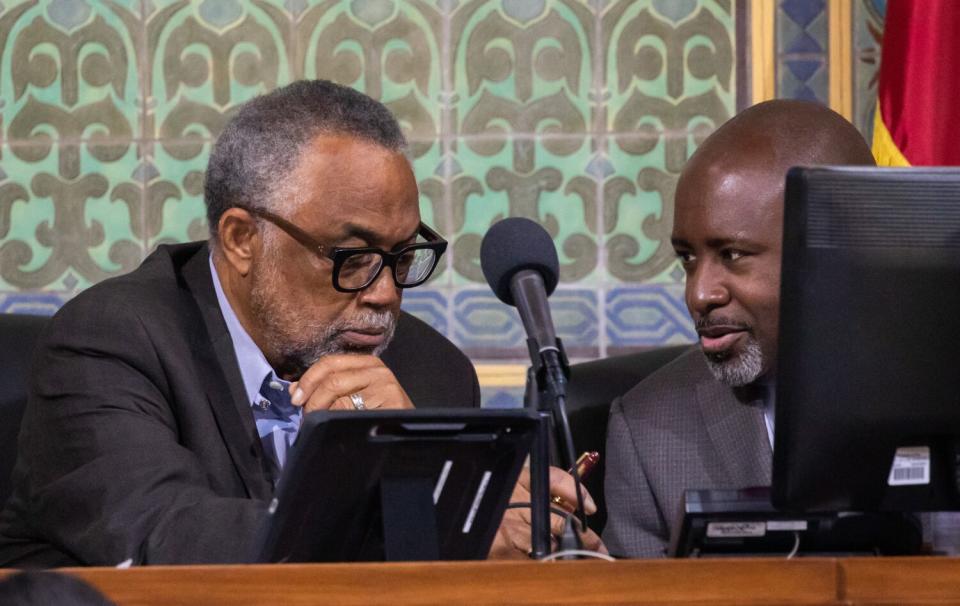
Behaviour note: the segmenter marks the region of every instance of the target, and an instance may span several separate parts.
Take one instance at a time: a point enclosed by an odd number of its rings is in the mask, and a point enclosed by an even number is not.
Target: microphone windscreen
[[[519,217],[511,217],[495,223],[483,237],[480,254],[481,267],[488,284],[499,299],[509,305],[515,305],[511,291],[511,279],[517,272],[530,269],[539,272],[543,279],[548,297],[553,292],[557,285],[559,277],[559,259],[552,239],[547,231],[535,221]]]

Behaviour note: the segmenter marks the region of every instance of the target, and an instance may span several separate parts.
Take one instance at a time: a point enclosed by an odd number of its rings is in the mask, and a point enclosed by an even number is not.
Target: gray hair
[[[216,240],[220,217],[229,208],[240,205],[270,209],[275,209],[277,195],[288,176],[298,165],[303,148],[318,136],[325,134],[340,134],[377,144],[391,151],[403,152],[406,148],[406,142],[396,119],[383,104],[355,90],[324,80],[302,80],[250,100],[229,120],[213,148],[205,177],[204,194],[211,239]]]

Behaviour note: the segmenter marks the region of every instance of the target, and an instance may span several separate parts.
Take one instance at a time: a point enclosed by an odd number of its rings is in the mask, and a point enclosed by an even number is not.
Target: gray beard
[[[283,361],[283,371],[292,375],[298,377],[324,356],[340,354],[362,354],[380,356],[389,344],[395,333],[396,321],[392,313],[385,311],[379,312],[370,310],[347,320],[341,319],[322,327],[307,321],[300,321],[294,334],[292,325],[281,326],[277,320],[285,316],[268,315],[260,317],[268,344],[279,356]],[[344,331],[356,328],[383,328],[385,338],[382,343],[372,349],[354,347],[339,338]]]
[[[739,387],[753,383],[760,377],[763,367],[763,355],[759,343],[752,335],[748,334],[746,345],[742,353],[723,357],[717,356],[705,355],[707,364],[711,372],[717,380],[731,387]]]
[[[261,274],[261,279],[253,285],[251,292],[251,310],[263,329],[263,334],[269,348],[283,360],[282,367],[274,370],[298,377],[324,356],[350,353],[380,356],[395,335],[396,319],[390,311],[367,310],[349,318],[340,318],[331,323],[322,324],[310,317],[306,317],[282,295],[282,285],[275,284],[277,274],[272,253],[258,270]],[[382,329],[385,337],[382,343],[373,349],[352,347],[340,338],[341,333],[352,329]]]

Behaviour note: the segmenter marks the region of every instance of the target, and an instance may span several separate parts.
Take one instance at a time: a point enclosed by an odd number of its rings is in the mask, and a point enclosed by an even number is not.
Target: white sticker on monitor
[[[915,447],[900,447],[896,451],[888,480],[888,486],[925,485],[930,483],[930,449],[926,446],[919,446]]]
[[[755,537],[763,537],[766,533],[766,524],[763,522],[755,522],[736,521],[732,522],[710,522],[707,526],[707,537],[712,538],[732,538]]]
[[[806,531],[808,528],[808,524],[806,520],[771,520],[766,522],[766,527],[767,531]]]

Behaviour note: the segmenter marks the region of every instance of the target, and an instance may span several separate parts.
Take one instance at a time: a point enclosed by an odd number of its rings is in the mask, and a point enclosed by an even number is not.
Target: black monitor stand
[[[540,421],[525,410],[462,410],[452,411],[406,410],[402,411],[324,412],[307,414],[280,483],[253,560],[263,562],[307,562],[445,560],[484,559],[488,553]]]

